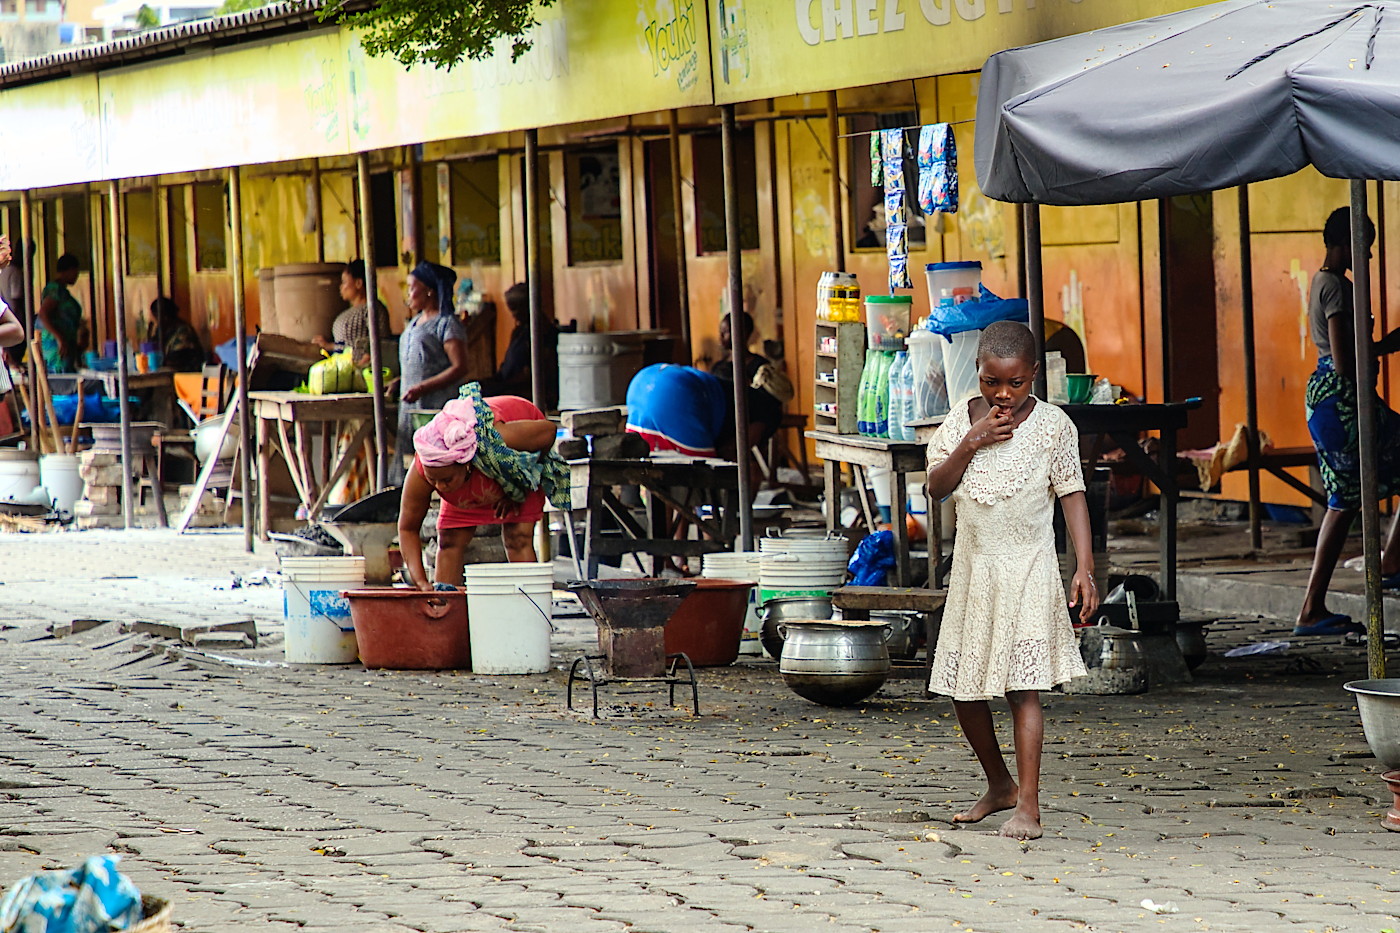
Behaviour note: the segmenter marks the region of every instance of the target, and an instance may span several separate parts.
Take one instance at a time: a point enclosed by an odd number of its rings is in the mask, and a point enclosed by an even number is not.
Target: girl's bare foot
[[[1014,808],[1018,800],[1018,789],[1014,783],[1005,788],[999,789],[990,789],[967,811],[953,815],[953,823],[976,823],[994,813]]]
[[[1038,812],[1028,812],[1017,809],[1016,813],[1001,826],[999,834],[1004,837],[1025,841],[1040,838],[1043,832]]]

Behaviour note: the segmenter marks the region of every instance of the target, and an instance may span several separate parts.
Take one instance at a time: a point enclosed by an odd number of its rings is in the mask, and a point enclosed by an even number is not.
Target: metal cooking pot
[[[910,661],[916,654],[915,626],[921,617],[915,613],[892,611],[886,612],[877,611],[869,613],[872,620],[887,623],[886,644],[890,657]]]
[[[793,620],[778,626],[784,640],[779,669],[787,686],[800,696],[823,705],[836,707],[854,705],[874,694],[883,685],[891,667],[886,642],[888,623],[860,620]]]
[[[786,597],[767,600],[758,610],[763,620],[760,632],[760,641],[767,654],[776,660],[781,656],[784,638],[779,629],[780,624],[793,620],[820,620],[829,619],[834,615],[833,600],[829,597]]]
[[[1065,693],[1100,695],[1119,695],[1143,693],[1148,689],[1148,669],[1146,655],[1139,640],[1140,632],[1105,624],[1080,629],[1080,651],[1088,671],[1087,676],[1073,679],[1063,687]]]

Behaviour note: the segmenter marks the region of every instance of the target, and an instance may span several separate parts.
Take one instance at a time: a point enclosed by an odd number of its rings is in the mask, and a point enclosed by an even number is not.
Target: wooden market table
[[[370,393],[313,395],[289,391],[256,391],[248,394],[256,424],[260,537],[266,541],[269,536],[270,485],[268,481],[274,453],[285,461],[301,504],[312,519],[319,514],[331,491],[352,465],[361,446],[372,442],[374,424],[373,397]],[[356,421],[361,422],[350,441],[339,452],[335,451],[337,434],[345,425]],[[316,456],[311,442],[316,435],[321,439],[320,455]]]
[[[576,574],[583,579],[596,579],[600,557],[642,553],[652,556],[651,574],[658,575],[664,559],[674,556],[699,557],[705,554],[732,550],[739,531],[738,468],[735,463],[716,459],[680,457],[662,455],[646,459],[612,460],[591,458],[570,461],[573,509],[567,522]],[[620,499],[614,487],[639,486],[645,493],[645,514],[640,520]],[[672,522],[678,516],[702,531],[701,539],[676,538]],[[621,528],[621,535],[603,535],[603,526],[609,517]],[[578,542],[573,527],[580,519],[584,523],[583,540]]]
[[[827,529],[835,530],[839,521],[839,470],[842,463],[851,465],[856,474],[858,485],[864,482],[861,473],[872,468],[888,470],[893,478],[891,498],[892,517],[891,526],[895,541],[897,587],[912,586],[912,572],[907,524],[907,475],[924,471],[926,464],[926,443],[894,441],[857,435],[845,435],[822,431],[809,431],[804,435],[815,442],[815,455],[823,461]],[[939,537],[934,519],[934,509],[930,507],[929,550],[929,580],[937,582],[937,565],[940,558]],[[861,499],[872,532],[876,523],[866,499]]]
[[[1176,478],[1177,432],[1186,426],[1188,413],[1202,404],[1199,399],[1178,403],[1091,405],[1087,404],[1071,404],[1060,406],[1077,427],[1082,438],[1090,443],[1084,457],[1090,471],[1099,464],[1103,437],[1111,438],[1124,452],[1127,460],[1158,488],[1161,532],[1159,536],[1159,570],[1164,599],[1170,601],[1176,600],[1177,509],[1179,490]],[[943,419],[939,417],[915,422],[918,443],[925,446]],[[1138,443],[1144,432],[1158,432],[1160,441],[1155,458],[1147,454]],[[930,504],[930,516],[936,511]]]

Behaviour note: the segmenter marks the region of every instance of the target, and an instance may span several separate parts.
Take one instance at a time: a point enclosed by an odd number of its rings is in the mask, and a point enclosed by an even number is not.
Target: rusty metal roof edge
[[[327,0],[285,0],[270,5],[237,13],[186,22],[127,36],[107,42],[75,47],[34,58],[0,65],[0,89],[159,59],[184,50],[198,39],[214,46],[254,41],[309,24],[319,24],[318,11],[327,5]],[[351,0],[344,5],[348,12],[373,6],[372,0]]]

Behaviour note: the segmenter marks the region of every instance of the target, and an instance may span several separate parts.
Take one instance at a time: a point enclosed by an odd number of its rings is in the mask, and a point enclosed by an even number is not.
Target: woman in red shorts
[[[504,544],[510,562],[535,562],[533,530],[542,516],[546,497],[541,489],[532,490],[519,504],[507,496],[499,483],[472,465],[478,451],[477,418],[473,402],[467,399],[450,400],[433,420],[414,434],[415,456],[402,490],[399,523],[400,548],[412,582],[421,589],[433,589],[433,582],[460,587],[463,582],[465,553],[479,525],[501,524]],[[552,448],[557,428],[530,401],[509,395],[485,399],[495,419],[494,427],[507,447],[520,452],[542,453]],[[435,491],[442,501],[438,519],[439,546],[434,581],[430,582],[423,566],[421,528]]]

